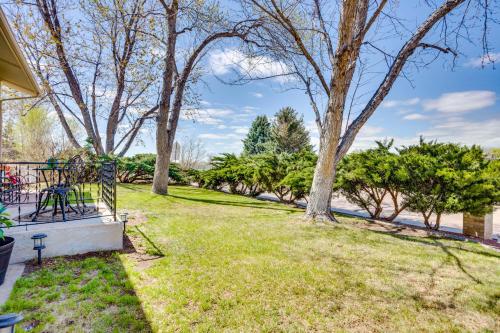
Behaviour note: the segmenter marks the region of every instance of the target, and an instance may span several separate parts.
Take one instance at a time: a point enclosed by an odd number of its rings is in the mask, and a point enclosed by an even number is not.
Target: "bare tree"
[[[146,120],[153,117],[158,108],[158,87],[155,83],[159,59],[148,50],[155,47],[147,36],[140,33],[138,27],[148,26],[148,11],[146,0],[122,1],[101,0],[97,1],[37,0],[33,2],[23,2],[24,6],[15,6],[10,12],[29,60],[45,90],[45,97],[53,106],[70,142],[76,147],[81,147],[68,123],[72,120],[77,122],[84,130],[88,139],[92,144],[97,154],[112,154],[123,155],[130,147]]]
[[[199,168],[206,159],[206,152],[203,144],[201,140],[196,140],[191,137],[186,137],[182,142],[180,146],[180,159],[179,164],[182,169],[186,170]]]
[[[243,0],[243,7],[253,15],[261,15],[265,17],[254,44],[251,53],[286,64],[288,75],[294,77],[294,84],[305,92],[309,98],[320,136],[319,154],[306,214],[310,218],[330,221],[334,219],[330,210],[332,191],[337,163],[347,153],[360,130],[388,94],[397,78],[404,75],[410,65],[417,68],[424,67],[441,54],[458,55],[458,45],[461,40],[470,40],[470,29],[476,25],[486,27],[491,9],[487,1],[459,0],[423,1],[418,12],[427,10],[427,16],[422,18],[415,14],[410,18],[404,18],[400,1],[378,0],[350,0],[334,1],[312,0]],[[360,93],[369,81],[379,81],[377,88]],[[487,43],[482,43],[487,54],[488,48]]]
[[[162,87],[157,119],[156,140],[157,157],[152,189],[154,193],[163,194],[168,194],[168,172],[171,154],[181,110],[187,99],[186,93],[191,85],[195,83],[200,74],[197,68],[209,48],[217,42],[224,39],[237,38],[245,40],[252,29],[259,25],[259,20],[243,19],[233,21],[227,18],[236,16],[228,10],[222,11],[218,3],[209,1],[203,2],[196,1],[180,2],[176,0],[159,0],[163,11],[162,29],[165,33],[160,39],[164,46],[164,69],[162,77]]]

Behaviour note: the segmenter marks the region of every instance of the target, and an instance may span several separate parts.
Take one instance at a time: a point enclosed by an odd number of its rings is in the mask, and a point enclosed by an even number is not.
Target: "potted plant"
[[[14,238],[4,235],[4,232],[3,228],[12,226],[12,221],[10,220],[8,212],[6,212],[6,207],[0,202],[0,285],[2,285],[4,281],[9,263],[12,251],[14,244]]]
[[[47,161],[47,167],[50,169],[52,169],[56,167],[58,163],[58,160],[56,158],[52,157],[50,157]]]

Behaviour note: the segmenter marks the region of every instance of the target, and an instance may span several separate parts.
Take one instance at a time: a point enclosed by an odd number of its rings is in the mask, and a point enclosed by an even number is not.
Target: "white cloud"
[[[213,51],[210,55],[209,60],[209,65],[215,75],[222,75],[227,74],[233,70],[243,75],[255,78],[272,77],[277,81],[282,83],[290,81],[292,78],[290,75],[286,76],[282,76],[290,72],[286,64],[280,61],[274,60],[265,56],[253,57],[249,57],[237,49],[231,48],[227,48],[222,51],[220,50]]]
[[[212,133],[204,133],[199,135],[198,134],[198,138],[203,139],[225,139],[226,137],[225,135],[221,135]]]
[[[407,115],[403,117],[403,119],[408,120],[424,120],[428,119],[428,116],[422,114],[416,113],[410,113],[412,114],[407,114]]]
[[[470,60],[466,65],[470,67],[478,68],[482,67],[486,65],[492,64],[500,61],[500,52],[498,53],[492,53],[476,58],[470,59]]]
[[[201,105],[206,106],[210,106],[211,104],[211,103],[205,100],[201,100],[200,103]]]
[[[183,110],[181,114],[181,120],[190,120],[204,124],[209,125],[220,125],[224,122],[224,118],[226,118],[234,114],[233,110],[227,109],[208,108],[204,109],[195,109]]]
[[[203,134],[199,134],[198,137],[199,139],[218,140],[226,140],[230,139],[234,141],[234,139],[240,139],[243,137],[239,134],[230,133],[226,134],[206,133],[201,133]]]
[[[249,106],[244,106],[243,109],[244,112],[249,113],[253,113],[259,109],[260,108]]]
[[[245,126],[231,126],[232,129],[234,129],[234,133],[239,134],[247,135],[246,134],[248,133],[249,129],[249,127]]]
[[[492,119],[481,121],[474,121],[452,118],[454,119],[449,119],[421,133],[426,139],[436,139],[442,142],[456,142],[469,145],[476,144],[486,147],[495,147],[500,145],[500,136],[497,134],[500,127],[500,119]]]
[[[404,108],[403,109],[399,109],[397,112],[397,114],[403,115],[414,112],[412,109],[408,109]]]
[[[416,105],[420,102],[420,98],[416,97],[414,98],[412,98],[404,100],[387,100],[382,103],[382,106],[387,108],[391,108],[407,106],[412,106]]]
[[[360,136],[371,136],[379,134],[383,132],[384,130],[384,128],[375,126],[365,125],[361,128],[361,129],[359,133]]]
[[[263,98],[264,96],[263,94],[258,92],[256,92],[252,93],[253,96],[257,98]]]
[[[483,91],[479,90],[477,91],[468,91],[449,93],[442,94],[439,98],[431,100],[424,101],[423,105],[425,110],[434,110],[445,113],[454,113],[467,112],[480,109],[494,105],[496,100],[496,94],[492,91]]]
[[[398,147],[404,145],[408,145],[418,143],[420,137],[417,135],[406,137],[400,137],[392,135],[390,130],[386,131],[385,128],[377,126],[364,125],[356,137],[349,151],[366,150],[364,149],[372,148],[376,146],[376,141],[382,141],[394,139],[394,146]]]

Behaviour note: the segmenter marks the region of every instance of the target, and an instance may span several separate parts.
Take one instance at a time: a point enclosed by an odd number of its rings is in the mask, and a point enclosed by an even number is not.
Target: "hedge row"
[[[500,202],[500,162],[487,160],[483,151],[477,146],[470,147],[448,143],[426,142],[422,139],[419,144],[396,149],[392,148],[392,142],[378,142],[376,148],[348,154],[338,165],[334,189],[336,194],[341,194],[350,202],[366,210],[373,218],[393,220],[405,209],[422,214],[426,227],[438,230],[442,214],[448,213],[467,212],[478,216],[490,212],[494,204]],[[199,186],[216,190],[226,189],[233,193],[256,196],[264,192],[274,193],[282,202],[293,203],[302,199],[307,200],[317,158],[309,149],[296,154],[278,153],[265,153],[256,155],[238,156],[231,154],[225,154],[213,158],[210,170],[198,172],[194,180]],[[392,212],[384,215],[384,209],[388,204],[392,205]]]

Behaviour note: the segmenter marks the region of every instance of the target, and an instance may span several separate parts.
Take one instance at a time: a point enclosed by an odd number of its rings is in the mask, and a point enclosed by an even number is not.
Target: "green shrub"
[[[221,190],[226,186],[231,193],[256,196],[265,191],[273,193],[283,202],[291,203],[304,198],[309,192],[317,156],[310,150],[305,150],[298,153],[277,153],[269,151],[264,153],[250,156],[246,155],[239,157],[233,154],[224,154],[214,157],[211,162],[211,169],[200,173],[198,184],[206,188]]]
[[[139,154],[129,157],[117,158],[117,176],[119,181],[123,183],[134,183],[138,182],[147,183],[152,182],[154,175],[156,156],[155,154]],[[169,169],[169,177],[172,182],[183,184],[188,183],[188,178],[186,172],[182,170],[176,163],[171,163]]]
[[[399,150],[401,161],[408,175],[403,187],[403,194],[404,202],[410,210],[421,213],[427,227],[435,230],[439,228],[442,214],[449,213],[467,212],[476,215],[482,215],[491,211],[493,203],[498,202],[498,174],[492,171],[482,149],[477,146],[470,147],[449,143],[426,142],[421,139],[420,143]],[[434,213],[436,218],[433,223],[430,218]]]
[[[370,217],[375,218],[381,218],[392,221],[407,207],[400,204],[400,195],[402,188],[403,181],[407,178],[406,170],[401,166],[399,155],[391,151],[393,140],[386,142],[377,142],[377,148],[375,148],[349,154],[342,159],[337,169],[336,181],[334,185],[334,189],[339,192],[350,202],[362,208],[369,213]],[[384,200],[390,197],[393,204],[393,212],[388,216],[382,216]]]

